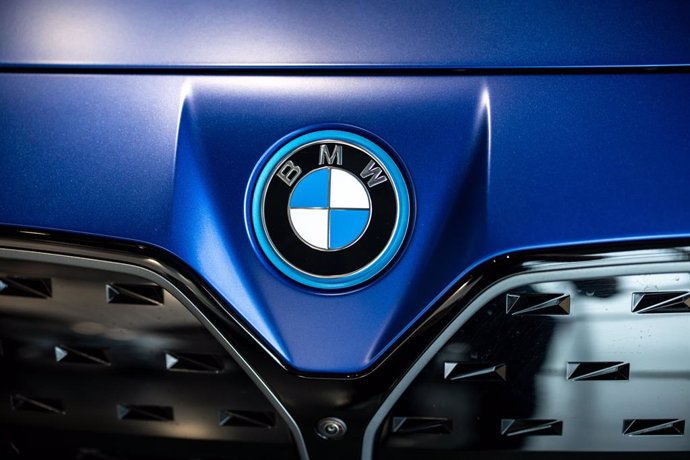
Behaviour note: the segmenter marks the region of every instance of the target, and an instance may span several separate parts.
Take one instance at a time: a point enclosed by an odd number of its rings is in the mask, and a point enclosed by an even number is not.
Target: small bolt
[[[347,426],[343,420],[333,417],[328,417],[320,420],[317,424],[317,434],[323,438],[329,440],[337,440],[342,438],[347,433]]]

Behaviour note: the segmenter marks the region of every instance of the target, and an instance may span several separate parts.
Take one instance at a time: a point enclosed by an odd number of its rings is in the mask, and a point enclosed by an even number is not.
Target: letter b
[[[285,163],[279,170],[277,174],[279,178],[285,182],[288,186],[292,186],[299,177],[301,175],[302,171],[300,167],[296,165],[290,160]]]

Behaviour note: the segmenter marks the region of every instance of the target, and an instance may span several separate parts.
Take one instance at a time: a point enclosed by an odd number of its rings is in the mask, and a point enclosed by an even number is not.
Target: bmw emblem
[[[373,277],[390,263],[403,243],[410,219],[410,198],[403,175],[391,156],[371,140],[350,132],[337,130],[323,130],[309,133],[296,138],[279,148],[268,160],[260,172],[251,199],[251,220],[261,250],[276,268],[293,280],[311,287],[326,289],[343,289],[359,284]]]

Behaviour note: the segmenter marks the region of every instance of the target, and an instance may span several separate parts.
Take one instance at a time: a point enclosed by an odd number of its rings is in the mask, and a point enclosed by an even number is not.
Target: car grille
[[[100,458],[266,458],[287,459],[296,457],[289,430],[268,401],[218,342],[178,300],[161,287],[136,276],[96,269],[14,260],[1,260],[0,265],[0,411],[0,457]]]
[[[690,418],[690,252],[685,247],[627,250],[581,249],[550,254],[519,254],[490,261],[457,283],[390,356],[367,374],[353,376],[303,375],[284,367],[232,319],[230,310],[214,307],[213,292],[180,265],[179,272],[166,260],[144,255],[144,248],[131,245],[102,250],[87,245],[6,239],[0,259],[0,458],[147,459],[287,459],[298,458],[427,459],[478,458],[482,460],[568,458],[686,458],[690,445],[687,422]],[[330,438],[318,429],[328,420],[339,420],[347,429],[343,436]]]
[[[500,293],[473,313],[426,365],[391,410],[383,426],[379,458],[501,458],[519,453],[518,459],[540,452],[584,452],[610,452],[686,452],[690,447],[687,423],[690,418],[690,274],[683,272],[550,281],[520,285]]]

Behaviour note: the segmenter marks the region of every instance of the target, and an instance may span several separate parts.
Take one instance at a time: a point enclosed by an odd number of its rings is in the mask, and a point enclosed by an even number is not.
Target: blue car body
[[[0,141],[4,178],[0,186],[0,222],[8,226],[76,232],[144,243],[174,253],[211,284],[284,363],[303,372],[356,374],[369,368],[454,282],[480,263],[514,251],[584,243],[689,236],[690,222],[685,201],[690,77],[683,69],[690,61],[689,6],[684,2],[591,3],[587,6],[549,3],[521,5],[504,2],[407,4],[287,5],[276,3],[229,6],[207,1],[191,5],[83,3],[11,2],[2,7],[0,34]],[[274,146],[298,134],[326,127],[347,127],[376,135],[396,154],[407,173],[416,206],[406,246],[393,265],[371,283],[335,294],[298,286],[273,270],[257,246],[247,219],[247,200],[259,165]]]
[[[548,441],[520,444],[508,437],[535,430],[559,437],[574,425],[566,416],[548,418],[536,410],[546,405],[556,413],[567,398],[548,397],[586,388],[576,380],[656,378],[668,389],[664,401],[682,407],[675,379],[687,377],[687,365],[658,351],[686,349],[686,338],[669,333],[676,346],[665,348],[641,339],[670,371],[607,358],[558,356],[567,374],[551,387],[534,382],[563,334],[558,322],[592,298],[619,312],[618,327],[652,312],[688,313],[690,289],[637,287],[627,276],[659,275],[660,283],[685,283],[690,217],[687,195],[690,160],[690,1],[472,1],[382,2],[64,1],[8,1],[0,7],[0,256],[49,266],[88,256],[114,263],[90,267],[139,278],[171,294],[221,343],[279,415],[282,440],[302,458],[415,458],[424,448],[468,451],[490,449],[561,451],[561,445]],[[264,217],[262,171],[297,138],[322,131],[347,133],[379,147],[409,191],[409,225],[400,249],[384,269],[359,284],[323,289],[294,281],[266,250],[271,244],[258,228]],[[527,330],[535,338],[528,384],[487,396],[473,390],[446,400],[466,410],[481,406],[476,416],[437,414],[445,393],[423,380],[437,371],[445,383],[480,375],[506,381],[506,364],[463,353],[489,329],[506,344],[522,332],[519,314],[547,311],[541,327]],[[579,437],[573,450],[688,452],[684,414],[620,415],[627,408],[594,405],[595,419],[610,420],[617,434],[611,443],[585,445]],[[160,407],[152,419],[174,421],[172,406],[123,405],[117,400],[119,421],[135,410]],[[677,436],[665,444],[624,444],[622,440],[650,432]],[[240,412],[241,421],[274,429],[275,414]],[[210,430],[169,435],[202,438],[238,415],[222,411]],[[0,265],[0,295],[11,295],[18,278]],[[133,285],[104,278],[108,304]],[[456,437],[435,438],[490,419],[492,425]],[[49,283],[19,287],[38,297],[52,297]],[[32,398],[11,394],[12,413]],[[585,317],[579,327],[603,330],[595,318]],[[181,359],[161,347],[172,368]],[[70,268],[79,278],[90,262]],[[483,329],[470,321],[487,312]],[[505,324],[491,318],[497,304]],[[0,448],[5,435],[0,407]],[[602,341],[583,339],[595,351]],[[551,276],[561,270],[573,279]],[[628,302],[613,305],[614,294]],[[576,270],[591,270],[591,279]]]

